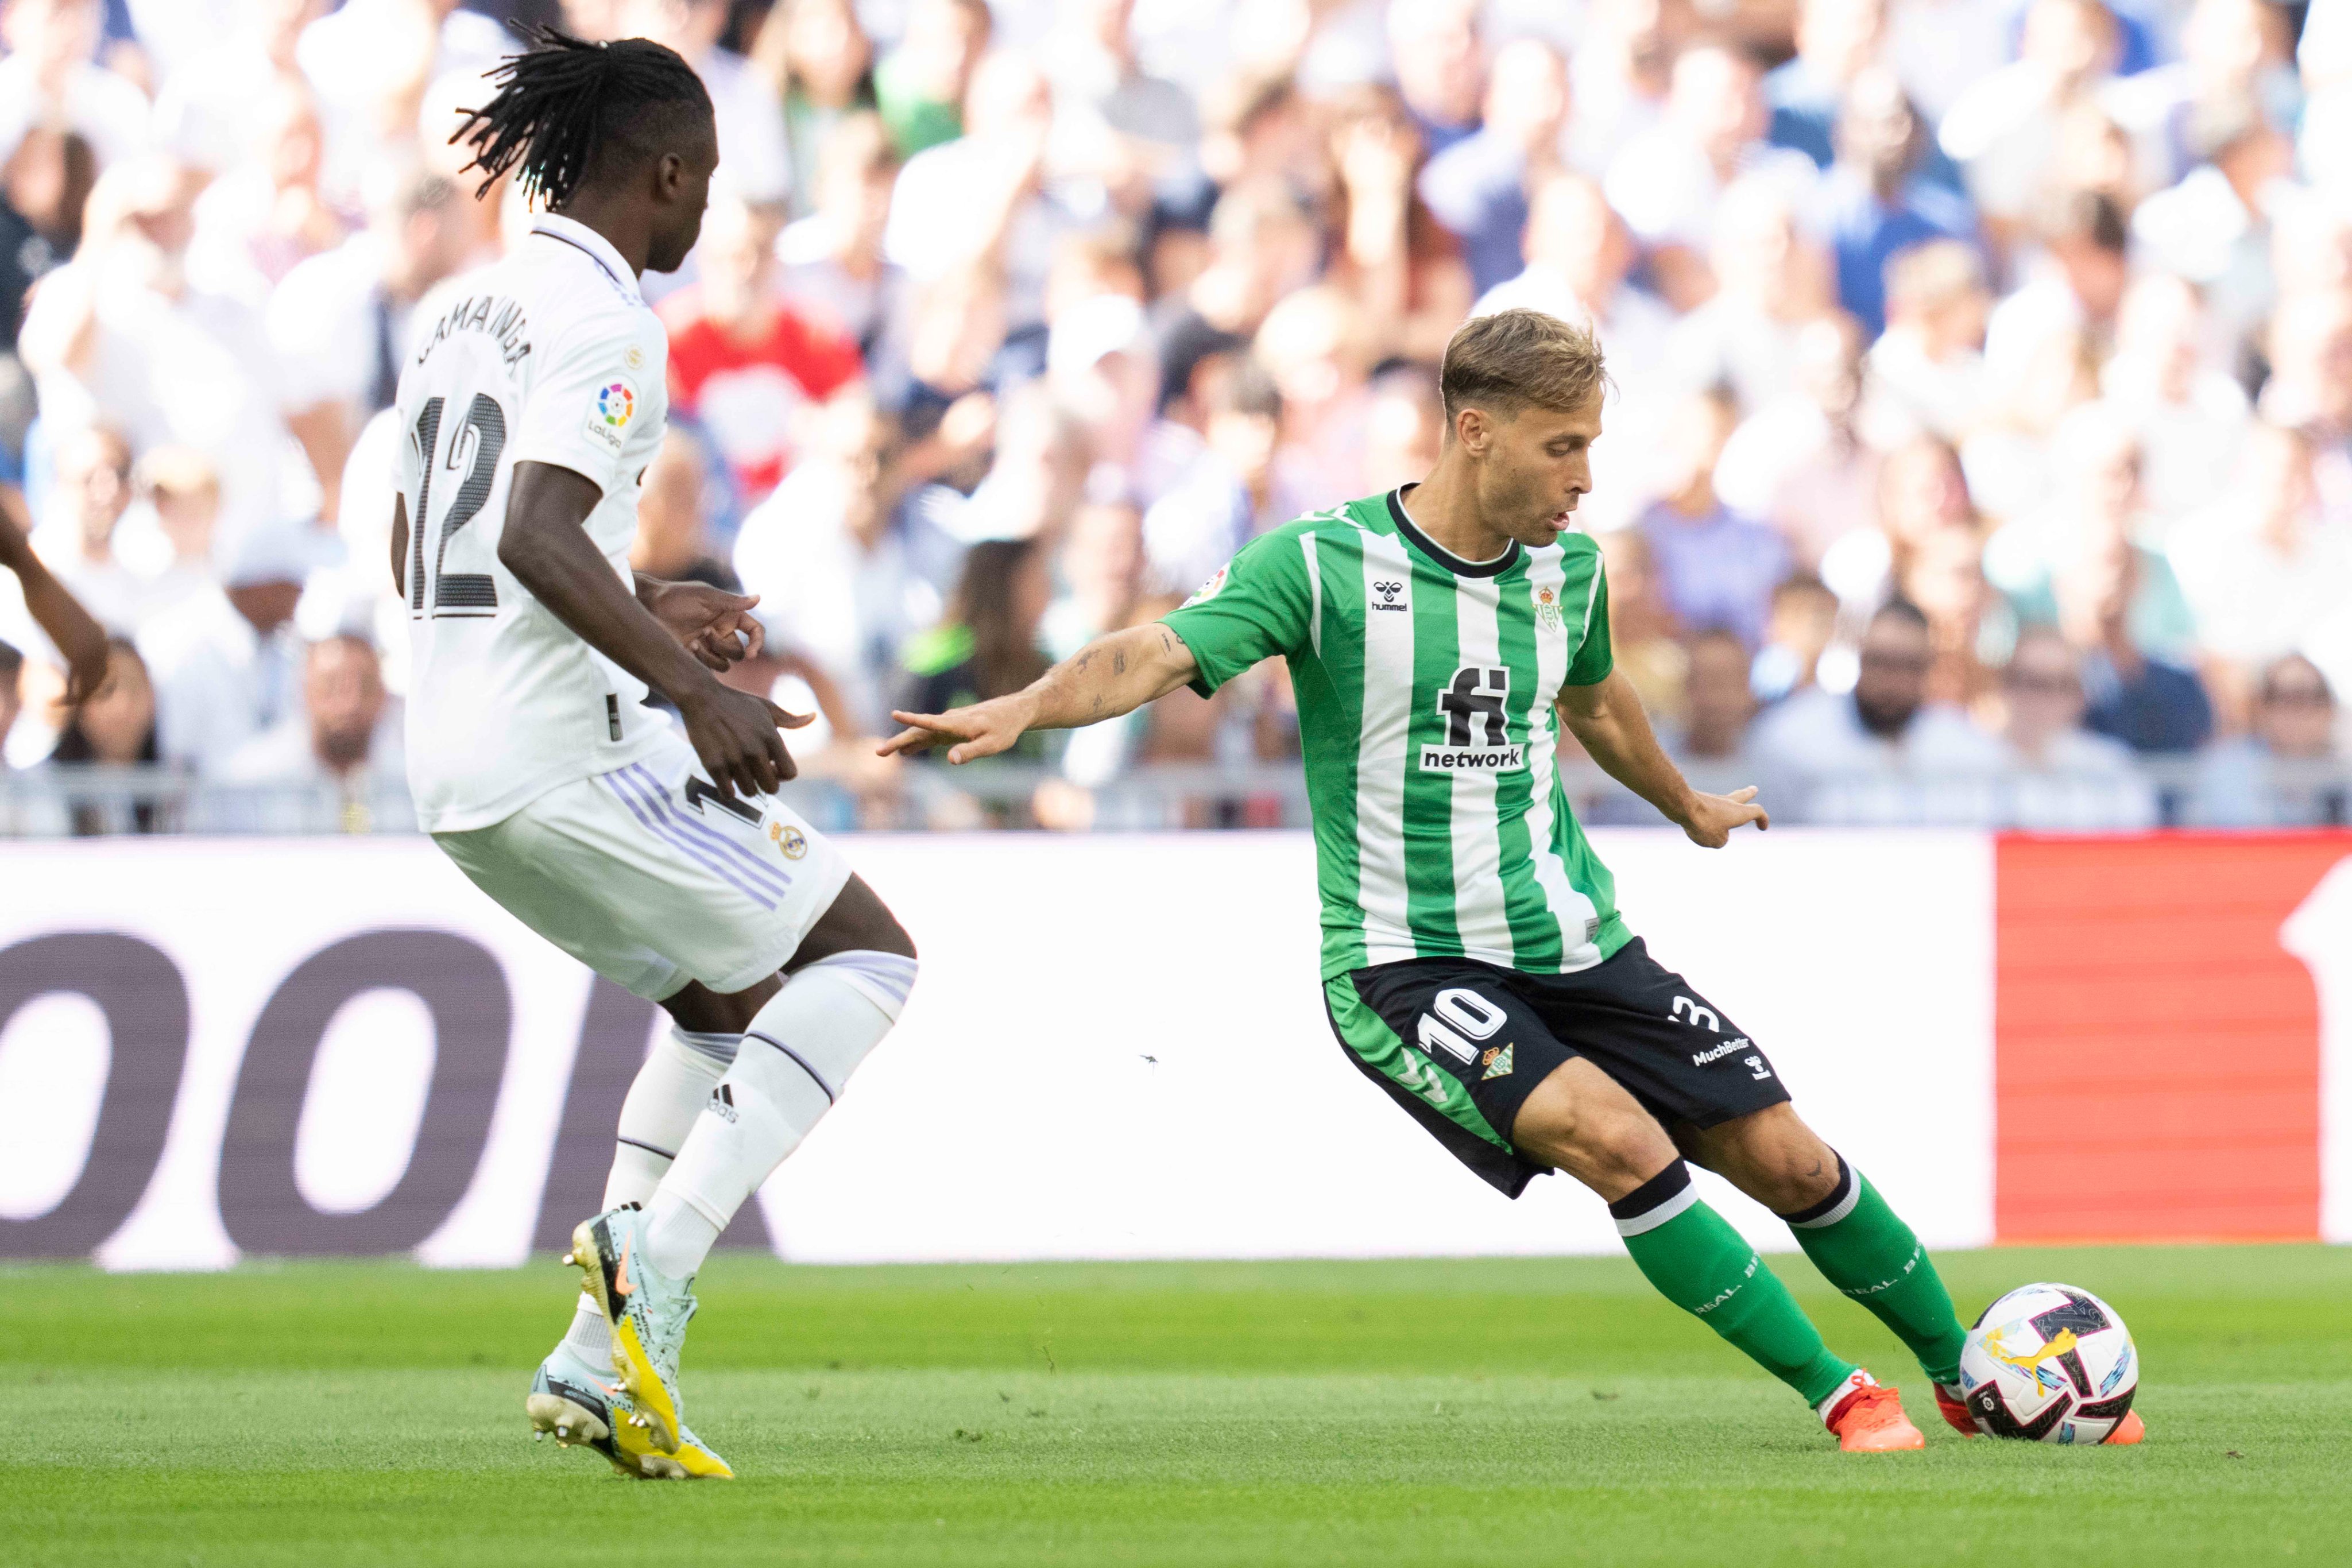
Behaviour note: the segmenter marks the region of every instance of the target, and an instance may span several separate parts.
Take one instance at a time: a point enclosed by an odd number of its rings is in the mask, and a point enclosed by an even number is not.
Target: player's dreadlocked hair
[[[562,206],[593,172],[622,155],[633,160],[651,155],[685,114],[709,114],[710,99],[696,71],[676,51],[644,37],[591,44],[548,27],[533,34],[534,48],[506,58],[491,74],[500,89],[487,105],[469,110],[450,141],[472,146],[477,153],[467,168],[486,171],[478,199],[509,169],[520,166],[522,187],[551,207]]]

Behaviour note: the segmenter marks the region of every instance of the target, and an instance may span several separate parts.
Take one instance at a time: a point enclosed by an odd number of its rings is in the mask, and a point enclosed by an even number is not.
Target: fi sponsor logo
[[[1527,766],[1527,746],[1510,741],[1506,714],[1510,672],[1507,666],[1469,665],[1461,667],[1436,697],[1437,715],[1445,731],[1443,744],[1424,743],[1419,749],[1419,766],[1422,770],[1454,773],[1496,773],[1519,770]]]

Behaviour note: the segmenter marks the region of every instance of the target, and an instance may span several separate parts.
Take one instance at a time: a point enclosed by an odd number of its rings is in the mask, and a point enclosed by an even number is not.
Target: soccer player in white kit
[[[537,1372],[526,1406],[535,1432],[594,1448],[626,1475],[674,1478],[732,1474],[683,1424],[676,1372],[696,1270],[738,1207],[800,1142],[895,1021],[917,972],[912,941],[835,848],[773,796],[795,771],[778,728],[804,722],[715,677],[760,645],[750,598],[634,575],[627,562],[642,476],[664,437],[667,340],[636,286],[643,270],[674,271],[695,244],[718,156],[711,103],[693,69],[673,51],[641,38],[591,45],[550,32],[499,69],[499,90],[457,132],[492,181],[512,167],[544,207],[527,238],[417,335],[399,383],[398,414],[409,438],[399,473],[392,567],[411,617],[413,674],[406,730],[410,780],[422,826],[479,887],[557,946],[672,1015],[624,1103],[604,1211],[574,1231],[583,1293],[571,1329]],[[684,729],[643,704],[651,687],[676,706]]]

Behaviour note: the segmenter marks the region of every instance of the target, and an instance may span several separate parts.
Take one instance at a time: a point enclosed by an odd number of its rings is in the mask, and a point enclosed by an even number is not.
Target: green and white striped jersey
[[[1318,861],[1326,979],[1359,967],[1411,958],[1457,956],[1535,973],[1565,973],[1599,964],[1631,938],[1614,906],[1613,883],[1572,816],[1554,765],[1560,687],[1601,682],[1612,670],[1605,584],[1597,544],[1580,533],[1533,550],[1517,543],[1493,562],[1465,562],[1435,545],[1410,520],[1401,491],[1307,516],[1254,540],[1192,599],[1164,619],[1194,653],[1202,695],[1265,657],[1284,655],[1292,674]]]

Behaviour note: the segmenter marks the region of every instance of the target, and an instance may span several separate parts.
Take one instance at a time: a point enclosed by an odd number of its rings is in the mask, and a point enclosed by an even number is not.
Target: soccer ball
[[[2012,1291],[1991,1303],[1969,1330],[1959,1364],[1963,1395],[1979,1429],[1989,1436],[2061,1444],[2102,1443],[2131,1409],[2140,1372],[2134,1343],[2119,1314],[2098,1298],[2074,1286],[2038,1282]]]

